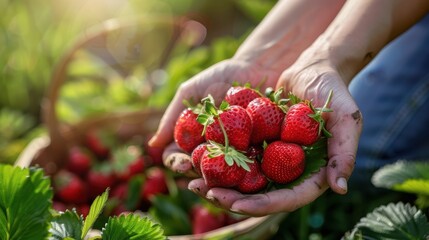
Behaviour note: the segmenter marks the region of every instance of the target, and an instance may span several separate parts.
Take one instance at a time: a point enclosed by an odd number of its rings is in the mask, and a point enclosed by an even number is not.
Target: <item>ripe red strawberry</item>
[[[78,214],[82,215],[85,219],[89,213],[90,209],[90,205],[87,203],[79,205],[77,210]]]
[[[252,163],[247,164],[249,165],[250,171],[246,173],[242,180],[240,182],[237,186],[236,189],[242,193],[255,193],[260,191],[264,189],[268,184],[268,180],[262,172],[260,164],[257,160]]]
[[[68,170],[80,176],[85,176],[91,168],[92,162],[92,156],[87,152],[81,148],[77,146],[70,148],[68,155],[68,161],[66,167]]]
[[[96,166],[94,166],[87,176],[87,180],[89,187],[91,197],[95,197],[101,194],[109,187],[113,186],[115,182],[114,171],[113,173],[111,166],[107,163],[109,162],[102,162],[102,163]]]
[[[317,141],[319,134],[319,122],[318,122],[309,116],[314,113],[311,109],[308,104],[303,102],[291,106],[286,115],[281,131],[281,138],[283,141],[295,143],[302,145],[310,145]]]
[[[89,149],[100,159],[107,159],[110,154],[110,150],[108,146],[104,142],[100,135],[99,136],[99,132],[93,131],[89,131],[85,137],[85,143],[88,148]]]
[[[236,105],[231,106],[225,102],[221,104],[219,109],[215,109],[213,102],[206,101],[207,110],[204,116],[200,114],[199,119],[206,126],[205,135],[206,141],[213,141],[222,144],[226,144],[225,137],[222,128],[225,130],[229,145],[235,147],[237,150],[246,151],[249,145],[252,128],[252,122],[250,117],[244,108]],[[219,123],[221,122],[223,126]]]
[[[111,160],[114,172],[117,178],[121,181],[127,181],[137,174],[143,173],[145,167],[145,163],[144,158],[141,154],[141,150],[137,147],[132,145],[130,146],[126,146],[122,148],[119,148],[113,151],[113,156]]]
[[[201,159],[201,172],[206,184],[209,188],[216,187],[226,187],[224,188],[234,187],[240,182],[245,175],[248,170],[250,170],[247,163],[253,162],[241,153],[231,148],[227,149],[221,145],[214,143],[207,146],[207,151],[205,151]]]
[[[88,189],[86,184],[75,174],[66,170],[60,170],[54,177],[54,187],[56,196],[65,203],[78,204],[86,203],[88,200]]]
[[[203,233],[217,229],[226,225],[227,218],[227,214],[223,211],[219,209],[215,209],[212,207],[206,206],[202,204],[196,204],[191,208],[192,234],[199,234]]]
[[[194,110],[190,108],[186,108],[181,114],[178,118],[175,125],[174,133],[174,137],[175,141],[179,147],[187,153],[191,153],[194,148],[205,141],[204,136],[202,135],[204,127],[197,120],[198,114],[194,112]]]
[[[121,183],[114,186],[111,191],[111,198],[113,198],[121,200],[125,200],[127,198],[128,192],[128,183]]]
[[[201,164],[200,164],[202,156],[207,149],[207,143],[203,143],[199,145],[193,150],[191,155],[192,165],[196,173],[200,176],[202,176],[201,169]]]
[[[160,194],[167,194],[169,191],[167,184],[167,177],[163,169],[159,167],[153,167],[146,170],[146,177],[145,181],[142,186],[141,195],[142,200],[146,202],[146,203],[150,202],[150,198],[155,195]]]
[[[303,173],[305,166],[305,154],[303,148],[299,145],[292,143],[288,143],[280,141],[276,141],[267,145],[264,152],[261,167],[263,172],[266,177],[275,182],[284,184],[292,181],[299,177]]]
[[[331,135],[324,127],[325,122],[321,115],[323,112],[327,112],[331,111],[327,106],[331,98],[331,93],[324,107],[319,109],[317,108],[313,108],[311,101],[303,101],[292,105],[289,109],[286,115],[282,124],[281,131],[281,140],[283,141],[295,143],[306,146],[314,144],[318,140],[323,130],[324,136],[330,137]]]
[[[254,99],[263,96],[257,91],[247,86],[232,86],[227,92],[225,98],[223,99],[231,105],[237,105],[246,108],[250,101]]]
[[[262,141],[269,141],[276,140],[280,138],[280,131],[283,120],[285,115],[284,110],[283,99],[280,98],[283,91],[280,89],[275,92],[268,90],[268,97],[260,97],[253,100],[249,103],[246,109],[252,120],[253,126],[251,139],[251,143],[256,145],[264,142]]]
[[[52,208],[58,212],[64,212],[68,209],[67,205],[60,201],[58,201],[54,200],[52,206]]]

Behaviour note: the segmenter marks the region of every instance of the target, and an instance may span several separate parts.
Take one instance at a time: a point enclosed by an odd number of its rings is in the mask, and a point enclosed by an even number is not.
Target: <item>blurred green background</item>
[[[141,27],[133,28],[142,32],[141,38],[125,40],[124,45],[109,45],[108,39],[103,44],[112,50],[108,53],[95,47],[77,50],[67,72],[67,82],[60,88],[60,98],[57,103],[58,118],[65,122],[71,122],[97,114],[115,111],[130,111],[147,107],[165,107],[173,96],[180,83],[215,63],[232,56],[237,48],[251,30],[257,25],[276,2],[272,0],[141,0],[97,0],[88,1],[82,0],[0,0],[0,8],[2,12],[0,19],[0,163],[13,163],[30,141],[39,136],[47,134],[42,118],[42,102],[47,93],[53,73],[63,57],[82,35],[89,34],[89,29],[113,18],[117,19],[137,17],[146,19]],[[410,197],[391,192],[375,195],[370,198],[353,189],[345,197],[328,192],[313,203],[289,215],[282,223],[278,232],[272,239],[339,239],[347,231],[353,228],[354,224],[370,210],[384,203]],[[175,41],[166,61],[159,58],[169,46],[169,41],[175,37],[170,24],[184,17],[198,22],[188,22],[192,33],[181,36]],[[170,25],[151,29],[151,21],[157,22],[168,20]],[[122,56],[118,49],[127,49],[138,54],[133,59],[128,55]],[[113,38],[127,37],[130,30],[108,35]],[[130,60],[128,65],[122,59]],[[147,45],[138,45],[142,41]]]
[[[143,17],[147,19],[158,19],[173,21],[180,17],[186,17],[201,23],[204,29],[199,29],[203,41],[193,45],[176,44],[177,51],[168,58],[167,70],[160,73],[169,81],[156,99],[159,105],[165,105],[172,96],[177,85],[208,66],[231,56],[247,33],[258,23],[274,4],[273,0],[253,0],[249,1],[239,0],[202,1],[192,0],[154,0],[138,1],[102,0],[86,1],[48,0],[16,1],[0,0],[0,8],[2,12],[0,19],[0,71],[0,162],[12,163],[31,139],[45,133],[42,123],[41,104],[51,81],[51,77],[59,61],[76,42],[79,37],[93,27],[113,18],[117,19],[135,17]],[[138,92],[144,90],[140,79],[148,74],[144,69],[135,69],[127,76],[120,76],[113,71],[105,70],[113,68],[107,64],[96,60],[86,54],[81,54],[70,66],[70,75],[79,80],[61,88],[61,98],[67,98],[58,103],[61,120],[70,121],[102,111],[106,112],[116,110],[120,107],[135,105],[141,106],[142,99]],[[101,78],[105,80],[133,78],[129,81],[113,81],[108,90],[93,80]],[[145,53],[146,57],[159,55],[159,48],[166,48],[166,43],[159,43],[158,49],[153,49]],[[127,46],[112,46],[117,50]]]

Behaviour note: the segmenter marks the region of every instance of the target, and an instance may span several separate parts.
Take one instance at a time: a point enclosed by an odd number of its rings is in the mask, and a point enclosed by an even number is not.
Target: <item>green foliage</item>
[[[82,216],[79,216],[75,209],[67,210],[63,213],[54,216],[51,222],[50,234],[51,232],[50,240],[61,240],[67,238],[77,239],[81,239],[82,234],[83,220]]]
[[[66,239],[83,240],[86,236],[99,216],[107,201],[109,190],[96,198],[92,204],[88,215],[85,220],[74,209],[58,213],[52,209],[52,202],[53,194],[50,179],[45,177],[42,169],[34,168],[21,168],[10,165],[0,165],[0,239],[4,240],[33,239]],[[162,227],[156,224],[149,219],[131,213],[130,215],[110,218],[102,232],[102,239],[165,239]],[[99,236],[92,239],[101,239]]]
[[[91,228],[101,213],[108,199],[109,189],[105,189],[107,190],[100,196],[97,196],[96,198],[91,205],[89,213],[86,218],[83,226],[81,238],[84,239],[88,232]]]
[[[352,233],[344,239],[400,239],[407,240],[405,239],[415,240],[419,239],[424,240],[429,237],[429,223],[426,217],[422,212],[409,204],[405,204],[401,202],[395,204],[391,203],[387,205],[379,207],[365,217],[361,219],[359,223],[357,223]]]
[[[102,233],[102,240],[132,240],[145,239],[162,240],[166,239],[163,233],[161,226],[153,222],[147,218],[143,218],[137,215],[133,214],[127,215],[121,215],[117,217],[110,218],[105,228]]]
[[[182,190],[178,190],[175,195],[165,195],[167,196],[159,195],[155,196],[152,200],[152,205],[149,210],[149,214],[153,217],[155,221],[160,223],[163,227],[166,235],[184,235],[192,233],[192,228],[190,220],[188,215],[189,209],[186,208],[184,204],[188,200],[187,204],[195,203],[197,200],[195,197],[191,199],[188,197],[190,197],[186,192]]]
[[[372,182],[375,186],[389,189],[397,191],[415,194],[418,197],[416,202],[421,209],[429,207],[429,162],[423,162],[398,161],[398,162],[385,166],[380,169],[373,174]]]
[[[47,237],[49,233],[48,231],[49,225],[51,202],[53,194],[50,184],[50,179],[43,176],[43,171],[39,169],[23,169],[7,165],[0,165],[0,239],[8,240],[17,239],[43,239]]]

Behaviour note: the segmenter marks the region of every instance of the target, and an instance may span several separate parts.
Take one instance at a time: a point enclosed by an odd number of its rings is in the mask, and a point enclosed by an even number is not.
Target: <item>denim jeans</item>
[[[429,161],[429,14],[386,46],[352,81],[349,86],[349,90],[356,101],[363,115],[363,128],[357,153],[355,169],[350,182],[370,183],[370,179],[374,171],[384,165],[400,160],[422,160]]]

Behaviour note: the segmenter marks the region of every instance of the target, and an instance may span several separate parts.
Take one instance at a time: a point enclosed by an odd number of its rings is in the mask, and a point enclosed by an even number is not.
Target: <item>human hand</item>
[[[203,179],[197,179],[190,182],[189,189],[201,196],[206,198],[219,207],[247,215],[258,216],[279,212],[291,212],[315,200],[329,188],[340,194],[345,194],[347,190],[347,181],[353,170],[358,141],[362,126],[362,120],[360,111],[349,93],[343,78],[333,66],[329,60],[322,60],[310,54],[304,54],[299,60],[282,74],[277,84],[278,88],[282,87],[303,99],[312,99],[314,106],[322,106],[328,97],[330,90],[334,91],[330,106],[333,111],[325,115],[326,127],[333,137],[328,140],[328,162],[326,167],[321,168],[319,172],[314,174],[303,182],[291,189],[281,189],[259,194],[245,195],[231,189],[217,188],[208,189]]]
[[[172,101],[166,110],[160,122],[157,133],[153,137],[150,142],[151,146],[166,147],[163,155],[164,165],[176,172],[183,173],[190,176],[195,176],[192,171],[192,167],[189,155],[182,152],[174,142],[173,135],[176,120],[185,107],[182,101],[192,99],[197,102],[210,94],[213,98],[219,102],[223,99],[227,91],[231,86],[233,82],[245,83],[249,83],[254,87],[259,86],[262,90],[269,86],[274,87],[282,71],[277,71],[273,69],[263,68],[258,65],[244,61],[240,61],[236,59],[229,59],[216,64],[195,76],[181,85]]]

